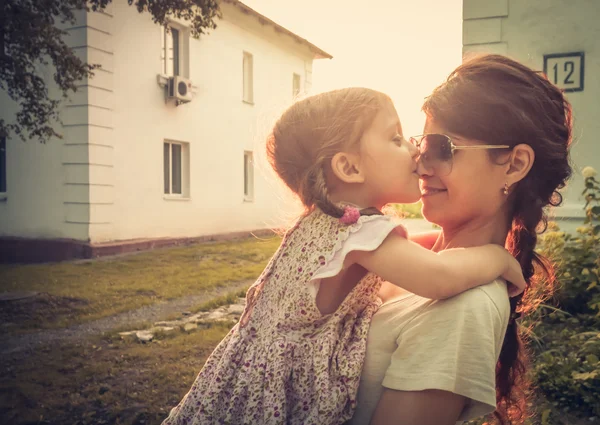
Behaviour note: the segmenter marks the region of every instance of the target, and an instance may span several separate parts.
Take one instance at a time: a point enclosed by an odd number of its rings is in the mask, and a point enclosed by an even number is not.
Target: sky
[[[401,120],[405,136],[421,134],[425,116],[419,111],[423,100],[461,61],[462,37],[462,0],[361,0],[241,0],[248,6],[309,41],[332,55],[333,59],[314,60],[312,93],[352,86],[370,87],[386,93],[393,99]]]

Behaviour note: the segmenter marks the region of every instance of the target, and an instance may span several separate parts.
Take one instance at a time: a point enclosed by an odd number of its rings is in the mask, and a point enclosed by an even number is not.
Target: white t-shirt
[[[443,390],[466,396],[469,400],[459,419],[465,421],[495,411],[495,369],[510,315],[510,307],[506,284],[500,279],[486,285],[467,291],[452,298],[440,301],[433,301],[410,294],[383,304],[373,318],[368,337],[366,357],[360,384],[355,415],[349,423],[355,425],[368,425],[376,407],[384,387],[397,390],[416,391],[431,389]]]

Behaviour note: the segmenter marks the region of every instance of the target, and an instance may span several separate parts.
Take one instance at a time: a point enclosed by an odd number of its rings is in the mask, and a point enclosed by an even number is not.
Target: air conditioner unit
[[[188,79],[184,78],[180,76],[174,76],[169,78],[168,91],[168,97],[172,99],[176,99],[177,103],[186,103],[191,101],[193,97],[192,94],[192,82]]]

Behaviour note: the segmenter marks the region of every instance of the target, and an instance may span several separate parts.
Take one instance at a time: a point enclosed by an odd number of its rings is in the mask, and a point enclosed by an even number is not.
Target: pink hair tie
[[[348,225],[353,224],[357,222],[360,216],[360,211],[355,207],[349,206],[345,206],[343,216],[339,219],[342,224]]]

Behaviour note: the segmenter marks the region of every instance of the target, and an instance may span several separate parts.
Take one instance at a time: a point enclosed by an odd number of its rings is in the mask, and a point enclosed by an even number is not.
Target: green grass
[[[191,310],[193,313],[213,310],[224,305],[228,305],[236,303],[239,298],[245,297],[248,288],[242,290],[225,295],[211,300],[197,307],[192,308]]]
[[[193,381],[210,353],[231,327],[230,323],[213,325],[190,333],[177,332],[147,344],[123,341],[117,338],[94,338],[76,345],[63,345],[50,349],[44,349],[24,358],[18,355],[2,361],[4,365],[0,371],[0,423],[20,425],[40,423],[45,424],[159,424],[189,389]]]
[[[230,329],[232,323],[216,323],[189,333],[174,331],[146,344],[122,340],[116,336],[96,337],[77,344],[64,345],[38,350],[28,357],[15,354],[11,357],[2,359],[3,366],[0,370],[0,423],[17,425],[48,424],[72,424],[159,425],[172,407],[176,405],[189,389],[208,356]],[[582,425],[592,422],[567,415],[543,398],[537,398],[533,406],[538,414],[527,425],[539,424],[548,425]],[[483,419],[469,422],[470,425],[479,425],[487,422]],[[544,422],[542,414],[548,418]]]
[[[193,314],[195,313],[209,311],[225,305],[230,305],[236,303],[239,297],[244,298],[248,289],[249,288],[244,288],[240,290],[228,293],[224,295],[211,299],[211,300],[189,308],[188,311]],[[166,317],[162,319],[166,321],[177,320],[183,317],[181,313],[177,313]],[[144,329],[142,328],[134,328],[137,329]]]
[[[38,328],[56,328],[97,319],[135,309],[164,300],[174,299],[224,285],[231,282],[257,278],[280,243],[280,238],[275,237],[267,239],[247,239],[217,243],[210,243],[151,251],[138,254],[108,259],[33,265],[0,265],[0,292],[20,291],[34,291],[50,294],[33,307],[11,312],[6,311],[2,316],[3,322],[17,321],[20,331]],[[19,306],[15,301],[7,306]],[[11,328],[5,326],[3,332]]]

